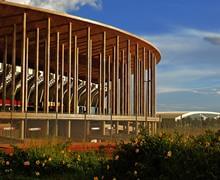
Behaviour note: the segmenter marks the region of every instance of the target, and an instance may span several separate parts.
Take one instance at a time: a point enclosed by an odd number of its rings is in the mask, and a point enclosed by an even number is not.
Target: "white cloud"
[[[157,67],[158,97],[158,108],[161,110],[170,110],[203,109],[215,110],[219,107],[220,91],[220,63],[219,59],[220,55],[219,47],[220,43],[220,31],[205,31],[189,28],[175,28],[172,32],[153,35],[144,35],[143,37],[154,43],[160,50],[162,54],[162,58],[160,63]],[[201,108],[201,104],[205,106]]]
[[[158,94],[176,93],[188,93],[204,95],[218,95],[219,97],[220,93],[220,87],[210,87],[194,88],[181,88],[171,87],[161,86],[163,87],[159,87],[157,91]]]
[[[207,68],[193,68],[187,67],[189,68],[183,67],[177,67],[171,71],[166,71],[159,74],[158,75],[161,79],[163,82],[166,79],[173,80],[177,79],[179,81],[186,81],[190,80],[190,81],[199,79],[204,78],[216,76],[219,76],[220,78],[220,72],[218,68],[219,67]]]
[[[175,70],[169,71],[162,71],[158,73],[158,94],[171,93],[184,93],[186,92],[195,94],[214,95],[220,95],[220,88],[219,83],[213,83],[212,80],[215,79],[219,79],[220,77],[220,72],[218,68],[208,69],[196,69],[190,68],[192,69],[186,69],[176,68]]]
[[[210,64],[210,59],[215,60],[214,64],[215,63],[220,63],[217,57],[219,54],[219,46],[215,46],[220,44],[220,32],[203,31],[195,29],[189,28],[176,28],[173,32],[156,35],[150,35],[152,36],[145,35],[142,37],[149,40],[159,47],[162,53],[162,59],[161,64],[185,64],[190,63],[191,65],[197,63],[206,63]]]
[[[159,87],[181,88],[199,88],[202,86],[207,86],[211,84],[215,80],[220,79],[220,70],[219,72],[220,63],[219,59],[220,55],[219,47],[204,38],[209,37],[220,37],[220,32],[215,32],[203,31],[195,29],[187,28],[178,28],[171,33],[167,33],[158,35],[144,36],[144,38],[148,39],[152,42],[158,46],[161,51],[162,55],[162,59],[158,67],[158,81]]]
[[[30,0],[5,0],[7,1],[16,2],[16,3],[29,4],[30,2]]]
[[[157,92],[160,94],[164,93],[168,93],[181,92],[185,92],[198,93],[198,91],[196,90],[184,88],[178,88],[172,87],[174,88],[170,87],[159,87]]]
[[[208,36],[210,37],[206,37],[203,39],[213,44],[214,45],[220,45],[220,37],[218,36]]]
[[[8,0],[8,1],[25,4],[29,4],[35,6],[41,7],[49,9],[53,9],[61,11],[75,10],[79,10],[82,7],[88,5],[92,7],[97,9],[101,9],[102,7],[102,1],[100,0],[43,0],[45,1],[39,0]]]

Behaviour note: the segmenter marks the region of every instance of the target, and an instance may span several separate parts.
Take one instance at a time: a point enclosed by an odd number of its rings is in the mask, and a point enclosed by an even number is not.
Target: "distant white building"
[[[214,118],[215,119],[220,118],[220,113],[218,112],[201,111],[191,111],[193,112],[189,112],[181,115],[175,118],[175,120],[176,122],[185,118],[195,116],[195,117],[199,117],[203,120],[205,120],[210,117]]]

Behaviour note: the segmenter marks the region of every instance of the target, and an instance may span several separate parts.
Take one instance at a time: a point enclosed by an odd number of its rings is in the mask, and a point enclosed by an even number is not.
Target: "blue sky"
[[[135,0],[137,1],[129,0],[63,0],[61,5],[59,0],[48,0],[44,1],[34,0],[15,0],[22,2],[61,10],[69,13],[103,22],[123,29],[143,37],[152,42],[161,50],[162,55],[162,59],[157,68],[158,88],[157,93],[158,111],[186,111],[199,110],[220,111],[220,23],[219,19],[220,15],[220,0]]]

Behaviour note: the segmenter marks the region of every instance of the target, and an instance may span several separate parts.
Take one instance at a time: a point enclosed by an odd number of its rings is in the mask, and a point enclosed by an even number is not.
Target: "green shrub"
[[[220,135],[209,132],[205,132],[207,134],[196,137],[190,137],[186,138],[177,134],[173,138],[164,134],[156,136],[149,136],[143,133],[129,143],[125,144],[121,143],[118,147],[112,159],[105,164],[103,170],[103,176],[107,179],[114,179],[112,178],[121,179],[220,179]]]
[[[214,180],[220,179],[220,131],[216,133],[208,131],[206,134],[195,137],[187,137],[177,134],[173,136],[162,134],[155,136],[150,136],[143,132],[133,139],[128,143],[122,143],[118,144],[112,158],[106,158],[103,147],[100,147],[100,151],[96,152],[87,152],[81,153],[68,151],[67,144],[34,148],[29,149],[24,151],[15,147],[15,150],[13,154],[6,154],[0,151],[0,177],[3,179],[85,179],[132,179],[159,179],[163,180],[178,179],[182,180],[189,179],[209,179]]]
[[[0,176],[9,179],[41,178],[44,179],[89,179],[93,178],[93,174],[100,174],[100,169],[101,163],[103,163],[105,159],[104,157],[100,158],[99,152],[85,152],[83,153],[71,152],[67,150],[67,144],[63,144],[65,145],[61,145],[31,148],[24,151],[20,149],[16,148],[13,154],[6,154],[2,152],[0,154]]]

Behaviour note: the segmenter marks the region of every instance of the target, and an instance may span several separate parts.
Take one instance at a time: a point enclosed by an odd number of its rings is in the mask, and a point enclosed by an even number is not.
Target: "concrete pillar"
[[[71,120],[68,120],[68,138],[71,138]]]
[[[126,130],[128,131],[126,132],[129,136],[130,130],[130,122],[128,120],[126,124],[127,128]]]
[[[90,121],[86,121],[86,138],[90,135]],[[88,139],[86,139],[86,140],[87,140]]]
[[[50,121],[48,120],[46,120],[46,135],[49,136],[50,134]]]
[[[150,122],[148,122],[148,127],[149,135],[152,135],[152,123]]]
[[[115,134],[118,135],[119,133],[119,121],[116,121],[115,124]]]
[[[58,127],[59,129],[58,124],[58,120],[56,118],[55,123],[55,135],[57,138],[59,134],[58,133]]]
[[[25,120],[21,120],[21,139],[24,140],[25,136]]]
[[[138,120],[136,115],[135,129],[135,133],[137,136],[138,132]]]
[[[104,136],[105,136],[106,132],[105,131],[105,126],[106,122],[104,121],[102,122],[101,123],[101,135]]]

